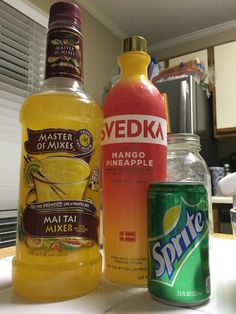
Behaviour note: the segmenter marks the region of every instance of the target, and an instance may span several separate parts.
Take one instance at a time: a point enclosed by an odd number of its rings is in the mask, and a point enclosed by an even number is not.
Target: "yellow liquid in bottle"
[[[61,228],[55,222],[48,227],[49,233],[55,228],[59,228],[57,239],[50,248],[45,246],[45,237],[36,237],[24,231],[24,228],[19,231],[27,204],[44,203],[51,201],[71,200],[80,199],[92,201],[97,210],[96,214],[99,218],[100,192],[89,189],[88,184],[92,170],[100,168],[100,131],[103,121],[101,108],[89,98],[67,93],[57,92],[33,95],[26,100],[21,109],[20,119],[22,126],[22,143],[29,141],[27,129],[36,131],[43,130],[71,130],[75,131],[87,129],[92,136],[94,149],[88,163],[79,158],[75,158],[71,152],[64,151],[46,152],[35,154],[30,153],[30,161],[40,165],[40,172],[43,177],[39,175],[37,171],[33,172],[34,180],[29,184],[27,180],[27,164],[29,153],[25,150],[26,145],[22,145],[20,192],[18,223],[18,235],[16,247],[16,255],[13,260],[13,287],[22,295],[33,299],[45,301],[68,299],[85,294],[94,289],[100,280],[102,260],[99,250],[99,244],[94,241],[81,240],[81,246],[77,247],[70,246],[69,250],[60,245],[60,231],[66,232],[70,231],[67,217]],[[57,140],[51,143],[59,143],[63,136],[59,134]],[[49,144],[49,139],[44,138],[41,143]],[[57,188],[57,194],[52,190]],[[53,136],[57,137],[56,131]],[[28,188],[30,184],[34,187]],[[69,240],[70,244],[74,242]],[[66,140],[64,135],[64,143]],[[87,145],[89,140],[87,137]],[[64,194],[60,194],[62,190]]]

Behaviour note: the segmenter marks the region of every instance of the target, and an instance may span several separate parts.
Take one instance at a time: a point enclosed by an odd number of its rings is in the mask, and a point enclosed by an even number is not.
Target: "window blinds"
[[[46,29],[6,3],[0,0],[0,210],[11,209],[16,209],[18,200],[20,154],[21,129],[19,123],[19,110],[22,103],[27,96],[37,90],[42,83],[43,79],[45,51]]]

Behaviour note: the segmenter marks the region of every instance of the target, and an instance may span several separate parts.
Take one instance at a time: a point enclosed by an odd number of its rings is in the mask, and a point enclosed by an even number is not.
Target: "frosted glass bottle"
[[[200,154],[201,147],[200,144],[200,138],[198,135],[185,133],[178,133],[176,134],[169,134],[168,137],[167,170],[167,181],[177,181],[196,182],[200,182],[204,185],[207,190],[208,194],[209,223],[209,233],[211,234],[213,231],[212,200],[211,197],[212,196],[211,189],[211,180],[209,170],[207,165],[205,161]]]

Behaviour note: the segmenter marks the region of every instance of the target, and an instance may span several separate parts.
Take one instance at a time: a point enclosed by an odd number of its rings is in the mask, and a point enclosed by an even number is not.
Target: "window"
[[[44,27],[36,22],[28,16],[16,9],[16,7],[29,12],[33,12],[32,8],[28,7],[27,3],[23,0],[1,0],[0,3],[0,211],[17,209],[18,200],[20,153],[21,131],[19,121],[19,110],[22,103],[27,96],[38,89],[43,80],[45,50],[46,30],[45,24],[46,17],[42,16]],[[35,13],[38,18],[39,14],[36,10]]]

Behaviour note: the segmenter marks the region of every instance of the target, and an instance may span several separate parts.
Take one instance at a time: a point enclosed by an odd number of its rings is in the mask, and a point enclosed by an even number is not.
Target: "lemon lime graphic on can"
[[[182,182],[174,183],[168,182],[162,183],[151,183],[148,195],[148,287],[149,291],[153,297],[165,303],[176,305],[191,306],[197,305],[206,301],[210,295],[210,285],[208,241],[208,203],[207,192],[203,184]]]
[[[163,223],[163,229],[165,234],[168,233],[169,233],[174,229],[177,224],[180,217],[180,206],[176,206],[168,209],[164,216]]]

